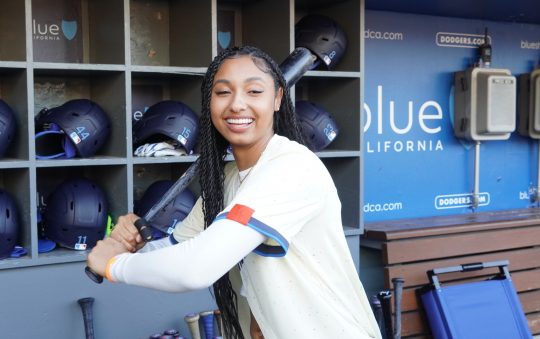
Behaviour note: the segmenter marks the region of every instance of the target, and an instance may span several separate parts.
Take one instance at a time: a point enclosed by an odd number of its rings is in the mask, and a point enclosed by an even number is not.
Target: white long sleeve
[[[265,240],[265,236],[249,227],[244,226],[234,221],[224,219],[215,222],[207,229],[195,237],[177,244],[142,253],[126,253],[116,256],[109,265],[108,276],[115,281],[171,292],[182,292],[206,288],[210,286],[233,267]]]
[[[138,253],[143,253],[152,251],[170,246],[174,245],[173,244],[169,238],[170,237],[165,237],[160,239],[148,242],[144,245],[144,247],[139,250]]]

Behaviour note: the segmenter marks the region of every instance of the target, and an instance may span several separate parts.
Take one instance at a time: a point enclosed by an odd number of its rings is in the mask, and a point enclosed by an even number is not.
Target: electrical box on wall
[[[520,75],[519,78],[519,120],[518,131],[521,135],[535,139],[540,139],[540,68],[536,68],[533,72]]]
[[[516,97],[516,79],[509,70],[477,67],[454,73],[454,132],[457,137],[478,141],[485,140],[506,140],[516,128],[516,111],[515,107]]]

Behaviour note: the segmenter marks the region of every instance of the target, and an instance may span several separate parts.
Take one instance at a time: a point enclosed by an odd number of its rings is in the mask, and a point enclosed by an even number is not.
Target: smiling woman
[[[168,291],[182,292],[213,286],[215,298],[222,315],[225,338],[279,339],[284,338],[382,338],[354,265],[343,231],[340,200],[330,174],[319,158],[304,145],[286,84],[278,65],[265,53],[254,47],[229,48],[215,58],[209,67],[202,85],[202,106],[200,124],[199,178],[202,194],[190,213],[169,237],[144,244],[132,223],[139,218],[132,214],[120,217],[111,237],[99,242],[88,257],[89,267],[111,280]],[[227,164],[224,160],[229,144],[233,151],[234,161]]]
[[[277,87],[273,78],[263,67],[256,64],[250,56],[241,56],[225,60],[215,76],[211,99],[211,116],[212,122],[218,131],[231,145],[235,160],[239,169],[243,170],[253,166],[266,146],[273,134],[273,116],[275,111],[279,111],[281,100],[283,96],[283,88]]]

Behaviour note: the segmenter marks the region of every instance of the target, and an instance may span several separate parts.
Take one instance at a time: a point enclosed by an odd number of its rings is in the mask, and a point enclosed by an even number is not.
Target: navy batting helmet
[[[60,106],[50,109],[45,109],[40,112],[36,118],[36,128],[38,133],[36,135],[37,159],[44,159],[58,158],[62,157],[69,158],[79,155],[81,157],[92,157],[106,141],[110,133],[110,122],[108,117],[104,110],[96,103],[87,99],[75,99],[67,102]]]
[[[345,53],[347,43],[347,39],[345,33],[337,23],[329,17],[321,15],[307,15],[299,20],[295,26],[295,43],[296,47],[304,47],[308,49],[320,59],[325,64],[328,69],[332,70],[341,59]]]
[[[300,122],[301,128],[308,147],[313,151],[319,151],[325,148],[335,139],[339,132],[339,128],[329,112],[328,112],[321,106],[315,103],[303,100],[298,100],[295,106],[298,121]]]
[[[177,223],[185,218],[189,213],[193,207],[196,201],[195,195],[186,187],[180,194],[176,196],[174,200],[161,210],[159,214],[152,220],[151,225],[153,227],[161,232],[168,234],[172,233]],[[136,210],[137,215],[142,216],[151,209],[153,205],[157,202],[174,183],[172,180],[161,180],[155,182],[148,187],[138,204]]]
[[[169,139],[176,140],[184,147],[188,154],[192,153],[197,140],[199,130],[198,123],[198,117],[187,105],[178,101],[168,100],[159,102],[149,107],[141,119],[134,124],[133,129],[133,141],[135,145],[139,145],[145,142],[157,142]]]
[[[83,178],[67,179],[57,187],[52,194],[48,196],[43,216],[45,225],[45,235],[63,247],[78,250],[85,250],[94,246],[104,236],[107,223],[108,205],[105,195],[101,188],[90,180]]]
[[[0,189],[0,259],[9,257],[18,240],[19,232],[19,220],[18,211],[14,199],[6,192]]]
[[[0,157],[4,156],[14,138],[16,130],[16,121],[15,116],[13,111],[7,103],[0,98]]]

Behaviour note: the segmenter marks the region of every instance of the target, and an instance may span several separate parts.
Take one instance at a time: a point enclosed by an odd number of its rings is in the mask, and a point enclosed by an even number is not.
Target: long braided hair
[[[276,92],[281,87],[284,91],[279,111],[274,112],[273,128],[276,133],[303,144],[304,142],[300,128],[297,122],[289,90],[279,67],[272,58],[258,48],[249,46],[226,49],[214,59],[208,68],[201,87],[202,99],[199,144],[200,148],[199,167],[199,179],[202,193],[205,228],[211,225],[214,219],[224,209],[224,171],[226,150],[229,144],[213,125],[211,119],[210,104],[214,79],[215,75],[219,68],[226,59],[249,55],[257,67],[274,78]],[[228,272],[213,284],[214,295],[218,306],[222,314],[224,331],[227,338],[244,338],[242,332],[238,318],[237,299],[236,294],[232,288]]]

